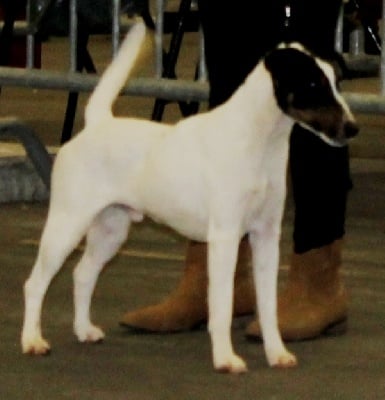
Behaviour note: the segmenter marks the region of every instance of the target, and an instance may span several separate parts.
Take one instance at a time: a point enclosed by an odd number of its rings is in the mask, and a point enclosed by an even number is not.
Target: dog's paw
[[[293,354],[287,351],[279,353],[272,356],[268,357],[268,362],[271,367],[278,368],[291,368],[297,366],[298,362],[296,356]]]
[[[24,354],[35,355],[46,355],[50,353],[51,349],[51,348],[48,342],[40,336],[32,339],[23,338],[22,341],[22,351]]]
[[[104,341],[102,340],[106,337],[102,329],[98,327],[93,325],[89,325],[89,326],[82,328],[75,328],[75,333],[79,341],[83,343],[94,343]]]
[[[223,373],[227,373],[238,374],[247,372],[247,365],[243,359],[235,354],[230,355],[230,356],[223,358],[214,361],[214,367],[216,371]]]

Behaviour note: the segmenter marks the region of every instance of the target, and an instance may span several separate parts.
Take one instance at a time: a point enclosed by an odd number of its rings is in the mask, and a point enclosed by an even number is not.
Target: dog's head
[[[296,122],[312,131],[330,145],[339,146],[345,145],[348,139],[354,137],[358,132],[358,127],[349,107],[341,95],[337,88],[336,74],[330,64],[312,55],[297,42],[280,46],[265,56],[264,64],[271,75],[277,104],[283,112],[293,118]]]

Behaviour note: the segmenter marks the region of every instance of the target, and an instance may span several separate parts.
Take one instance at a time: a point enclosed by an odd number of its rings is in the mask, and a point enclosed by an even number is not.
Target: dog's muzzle
[[[329,138],[333,141],[335,146],[346,146],[349,140],[353,138],[358,134],[359,130],[359,128],[357,124],[354,120],[348,120],[344,122],[343,122],[341,127],[337,133],[335,137],[333,137]]]
[[[326,143],[331,146],[336,147],[342,147],[347,145],[349,139],[353,138],[358,134],[359,130],[357,123],[353,120],[348,120],[342,123],[341,123],[339,129],[329,130],[327,134],[322,131],[317,129],[312,126],[302,122],[298,124],[310,131],[317,136]]]

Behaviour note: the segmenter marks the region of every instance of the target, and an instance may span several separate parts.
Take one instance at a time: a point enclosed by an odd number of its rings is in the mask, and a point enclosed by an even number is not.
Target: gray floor
[[[250,372],[239,377],[214,373],[211,365],[209,339],[204,326],[196,331],[171,335],[147,335],[124,331],[118,325],[119,316],[127,310],[159,300],[175,286],[182,272],[185,240],[147,221],[134,229],[127,244],[102,275],[97,286],[93,306],[93,318],[105,328],[107,335],[105,342],[99,345],[79,345],[72,334],[71,270],[80,252],[75,252],[50,288],[43,317],[43,327],[54,348],[50,357],[33,358],[21,355],[19,340],[23,311],[22,286],[32,267],[47,208],[45,202],[1,204],[0,209],[0,275],[0,311],[3,318],[0,345],[0,399],[139,399],[302,399],[383,399],[385,391],[385,214],[383,206],[385,201],[385,143],[382,133],[385,126],[383,117],[360,116],[363,131],[352,147],[352,172],[354,187],[349,200],[343,274],[351,295],[348,332],[344,335],[288,344],[299,358],[299,367],[287,371],[267,368],[261,343],[246,341],[243,328],[251,317],[234,320],[233,334],[235,348],[248,360]],[[0,97],[0,116],[18,115],[30,124],[46,144],[58,145],[66,97],[65,93],[5,88]],[[290,195],[283,228],[281,283],[284,279],[291,245],[292,210]],[[120,112],[147,117],[151,115],[152,99],[120,99]],[[56,38],[44,46],[44,63],[62,65],[64,41]],[[109,50],[104,38],[97,38],[92,48],[97,61],[102,63]],[[374,88],[377,83],[375,79],[347,83],[353,88]],[[172,120],[178,117],[177,108],[171,105],[165,119]],[[81,126],[82,114],[77,117],[77,126]],[[192,60],[182,56],[183,63]],[[190,73],[184,66],[182,72]],[[141,73],[151,73],[147,68]]]

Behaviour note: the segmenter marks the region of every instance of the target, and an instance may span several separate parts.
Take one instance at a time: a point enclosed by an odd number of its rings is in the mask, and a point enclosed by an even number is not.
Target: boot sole
[[[297,342],[311,340],[324,336],[338,336],[342,335],[346,333],[348,328],[348,319],[349,318],[345,317],[328,325],[320,332],[306,335],[304,335],[301,337],[294,337],[285,338],[283,335],[283,340],[286,342]],[[246,337],[249,341],[262,342],[262,337],[250,334],[246,334]]]
[[[195,331],[203,329],[203,328],[207,324],[203,321],[188,327],[172,329],[167,329],[163,330],[159,329],[153,329],[135,326],[122,321],[118,324],[127,331],[134,333],[141,334],[147,334],[151,335],[160,334],[158,335],[167,334],[176,334],[191,331]]]

